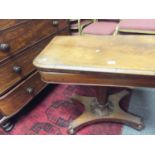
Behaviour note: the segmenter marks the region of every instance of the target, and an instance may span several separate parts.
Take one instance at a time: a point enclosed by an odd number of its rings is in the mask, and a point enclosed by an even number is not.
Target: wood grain
[[[64,29],[65,28],[67,28],[68,29],[68,33],[69,33],[69,20],[65,19],[61,19],[61,20],[58,19],[59,22],[58,27],[59,32],[60,31]]]
[[[60,31],[58,31],[60,32],[55,35],[57,36],[67,36],[71,35],[70,31],[69,26],[64,29]]]
[[[4,96],[2,97],[0,97],[0,109],[1,113],[5,116],[9,116],[10,117],[17,113],[20,110],[33,98],[46,86],[46,84],[40,80],[40,74],[35,72],[28,78],[21,83],[11,91]],[[33,88],[33,93],[30,94],[25,90],[29,87]]]
[[[14,26],[18,26],[17,25],[27,21],[29,20],[23,19],[0,19],[0,31],[1,31],[5,30]]]
[[[31,73],[35,70],[35,68],[32,63],[33,60],[39,53],[47,44],[50,40],[51,40],[52,36],[51,37],[46,39],[41,42],[40,42],[34,46],[24,51],[25,52],[21,54],[14,57],[6,63],[2,65],[1,64],[0,71],[0,86],[1,84],[0,91],[0,96],[1,96],[7,91],[12,88],[15,84],[19,83],[23,78],[25,78]],[[13,67],[16,66],[20,66],[22,70],[20,73],[16,73],[13,71]]]
[[[59,29],[52,24],[52,20],[30,20],[30,21],[22,25],[16,27],[12,29],[9,29],[5,31],[0,32],[0,43],[6,43],[10,45],[10,51],[5,52],[1,51],[0,52],[0,63],[1,63],[5,60],[13,55],[20,53],[22,49],[33,44],[39,40],[47,36],[52,33],[56,33]],[[61,25],[58,27],[62,28],[66,26],[64,21],[60,21],[59,25]]]
[[[33,99],[42,89],[46,87],[46,84],[40,80],[40,75],[36,72],[36,68],[32,65],[32,61],[36,56],[55,35],[61,35],[68,34],[68,30],[69,26],[67,20],[59,20],[58,25],[53,25],[53,20],[27,20],[22,22],[22,20],[17,21],[13,20],[0,20],[0,25],[3,27],[0,27],[0,43],[6,43],[10,45],[10,50],[5,52],[0,51],[0,125],[1,125],[10,118],[20,111],[23,107],[27,105],[29,101]],[[14,66],[20,66],[22,70],[20,73],[16,73],[12,70]],[[29,88],[28,91],[33,92],[31,93],[27,92],[27,88]]]
[[[72,73],[48,72],[40,71],[41,77],[44,82],[49,83],[54,83],[58,84],[59,83],[64,84],[89,85],[107,86],[124,87],[155,87],[155,76],[146,76],[132,75],[118,74],[112,73],[114,74],[108,73],[98,73],[94,74],[90,73],[85,73],[85,74],[81,72],[79,73]]]
[[[71,36],[57,37],[51,41],[48,45],[37,57],[34,61],[35,66],[41,69],[50,71],[55,70],[62,70],[66,72],[69,71],[75,72],[78,71],[99,73],[97,72],[106,73],[115,73],[137,75],[155,75],[155,36],[139,36],[133,35],[135,36],[102,36],[104,37],[98,36]]]

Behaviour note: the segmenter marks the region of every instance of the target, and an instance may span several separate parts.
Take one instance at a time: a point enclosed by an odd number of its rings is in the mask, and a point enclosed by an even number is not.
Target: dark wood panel
[[[0,51],[0,62],[1,62],[7,58],[15,54],[19,53],[21,49],[25,48],[27,46],[31,46],[29,45],[33,44],[44,37],[50,35],[48,34],[53,33],[57,31],[56,27],[52,25],[52,21],[50,20],[31,20],[31,21],[24,24],[20,26],[13,29],[10,29],[6,31],[0,33],[0,43],[2,43],[9,44],[10,48],[10,50],[6,51]]]
[[[10,27],[15,26],[19,24],[27,21],[26,19],[0,19],[0,31],[10,28]]]
[[[69,27],[69,21],[65,19],[61,19],[63,20],[59,20],[58,29],[59,30],[61,30],[67,27]]]
[[[36,72],[36,68],[32,65],[32,61],[34,58],[46,45],[55,35],[68,35],[69,25],[68,21],[64,19],[54,23],[52,19],[44,20],[31,20],[33,19],[22,22],[19,20],[14,21],[12,20],[4,20],[2,25],[2,21],[1,19],[0,34],[0,44],[3,43],[9,44],[10,48],[7,52],[0,50],[0,124],[4,122],[18,112],[44,88],[47,84],[41,81],[40,75]],[[22,68],[21,72],[17,73],[14,72],[13,69],[14,66],[18,66]]]
[[[40,80],[40,76],[39,74],[35,72],[27,79],[21,83],[11,91],[9,92],[4,96],[0,98],[0,110],[4,116],[9,116],[9,117],[13,115],[19,111],[21,109],[33,98],[46,86],[46,84]],[[30,88],[32,88],[32,91],[30,91]]]
[[[88,85],[92,85],[107,86],[126,87],[155,87],[155,77],[153,76],[142,76],[117,74],[106,74],[85,73],[86,74],[80,73],[65,73],[57,71],[58,72],[48,72],[40,71],[41,76],[43,81],[47,82],[48,83],[58,83],[71,84]]]
[[[57,34],[57,36],[70,35],[71,34],[69,30],[69,27],[67,27],[61,31]]]
[[[52,36],[46,39],[34,46],[28,49],[23,53],[14,57],[6,63],[2,65],[1,64],[0,71],[0,86],[1,84],[0,91],[0,96],[1,96],[9,89],[19,82],[24,78],[29,75],[29,74],[35,70],[35,68],[32,63],[33,59],[37,56],[37,54],[41,52],[41,51],[51,39],[54,36]],[[14,66],[22,68],[20,72],[17,72],[13,71],[13,67],[16,67]]]

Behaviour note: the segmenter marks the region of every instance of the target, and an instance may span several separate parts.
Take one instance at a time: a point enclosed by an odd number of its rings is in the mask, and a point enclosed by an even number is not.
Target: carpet
[[[137,89],[133,90],[132,95],[130,100],[130,104],[128,110],[129,111],[134,113],[142,117],[145,125],[145,128],[143,130],[139,131],[133,129],[126,126],[123,127],[122,134],[129,135],[155,135],[155,111],[154,113],[155,105],[155,89],[147,88],[144,89],[140,88],[142,89]]]
[[[1,135],[34,135],[68,135],[67,128],[70,122],[82,113],[83,109],[83,105],[77,102],[78,101],[71,102],[70,97],[75,93],[82,95],[99,97],[101,92],[102,87],[83,86],[67,85],[57,85],[53,88],[51,84],[46,90],[38,95],[35,100],[34,100],[25,108],[17,115],[11,120],[15,122],[15,126],[12,131],[8,132],[4,132],[1,128],[0,131]],[[98,123],[87,126],[77,132],[77,135],[110,135],[133,134],[140,134],[141,132],[117,123],[104,122],[102,123]],[[137,90],[140,96],[136,96],[137,92],[133,91],[133,94],[130,101],[130,95],[123,98],[120,105],[124,110],[128,110],[129,106],[129,111],[134,112],[137,114],[143,114],[133,109],[137,109],[141,110],[136,106],[143,106],[143,110],[146,106],[134,103],[141,99],[139,102],[143,100],[147,97],[141,98],[141,90]],[[110,89],[110,93],[118,92],[122,90],[122,88],[112,88]],[[149,93],[149,91],[147,95],[151,93]],[[153,131],[149,133],[153,133]]]

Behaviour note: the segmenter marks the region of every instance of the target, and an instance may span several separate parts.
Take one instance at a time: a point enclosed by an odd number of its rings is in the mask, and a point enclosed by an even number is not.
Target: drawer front
[[[53,36],[50,37],[40,43],[26,50],[25,51],[25,52],[19,55],[18,55],[10,60],[6,63],[0,66],[0,96],[1,96],[12,87],[22,80],[24,78],[29,75],[29,74],[35,70],[35,68],[32,63],[33,60],[41,51],[47,44],[51,39]]]
[[[4,31],[0,32],[0,63],[9,57],[18,53],[25,48],[34,44],[39,40],[57,31],[57,28],[52,24],[52,20],[30,20],[30,21],[23,24],[14,28],[15,29],[9,29],[6,31]]]
[[[0,31],[7,29],[11,27],[19,24],[27,21],[28,20],[20,19],[0,19]]]
[[[45,83],[40,80],[40,76],[39,73],[35,72],[27,79],[21,83],[10,92],[4,97],[2,98],[1,96],[0,101],[0,110],[1,114],[5,116],[9,116],[13,115],[23,108],[26,104],[40,92],[46,85]]]

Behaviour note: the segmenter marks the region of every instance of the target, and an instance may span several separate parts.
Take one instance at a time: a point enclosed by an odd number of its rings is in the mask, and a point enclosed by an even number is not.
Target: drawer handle
[[[58,26],[59,22],[58,20],[53,20],[53,26]]]
[[[32,94],[33,92],[33,88],[32,87],[28,87],[26,90],[27,93]]]
[[[13,66],[13,71],[16,73],[20,73],[22,70],[23,69],[19,66]]]
[[[0,50],[3,51],[9,51],[10,47],[9,44],[1,43],[0,46]]]

